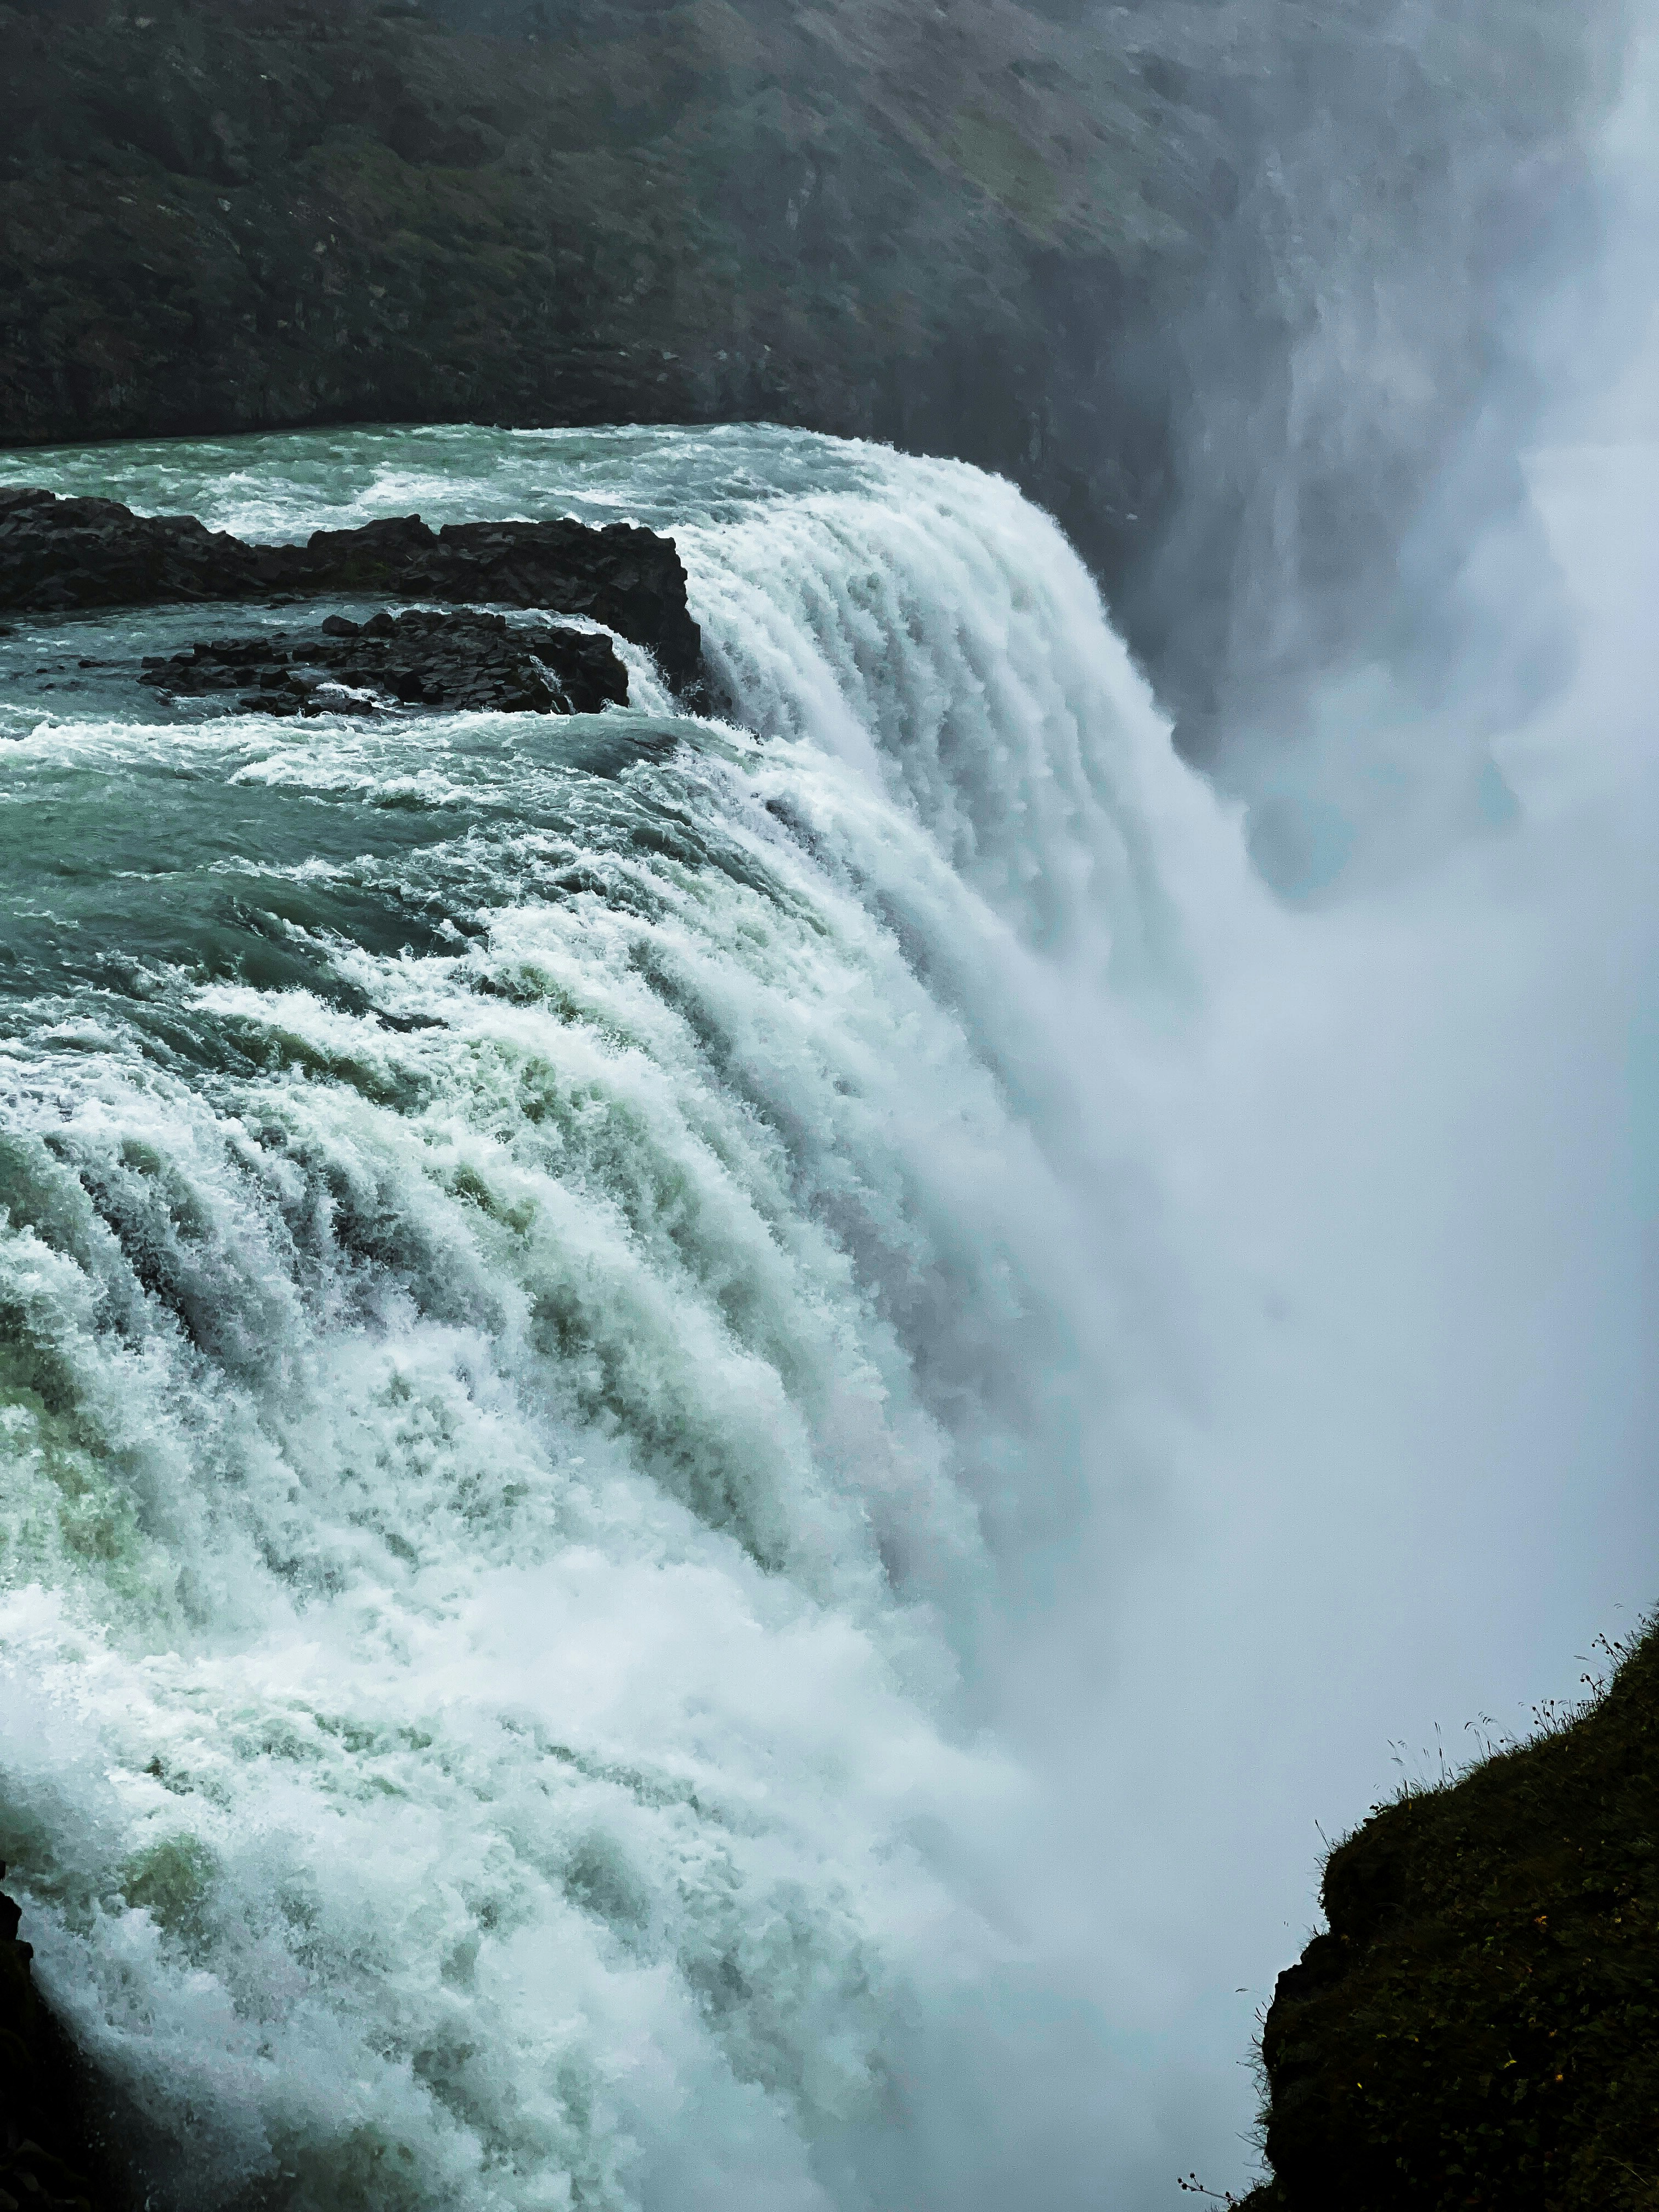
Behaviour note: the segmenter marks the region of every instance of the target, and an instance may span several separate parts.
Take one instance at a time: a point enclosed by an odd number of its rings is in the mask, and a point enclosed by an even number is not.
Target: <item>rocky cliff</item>
[[[1383,1808],[1331,1855],[1322,1887],[1328,1928],[1280,1979],[1262,2040],[1269,2094],[1266,2145],[1275,2180],[1247,2201],[1255,2212],[1650,2212],[1659,2200],[1659,1631],[1630,1649],[1610,1686],[1571,1723],[1488,1760],[1451,1786],[1410,1795]]]
[[[359,419],[486,419],[524,425],[763,417],[955,453],[1009,474],[1058,515],[1104,578],[1130,632],[1176,702],[1201,712],[1236,667],[1260,688],[1286,654],[1328,650],[1379,609],[1398,534],[1450,435],[1483,392],[1505,273],[1546,221],[1594,89],[1590,31],[1618,0],[1566,13],[1540,0],[1443,0],[1425,12],[1368,0],[0,0],[0,442],[46,441]],[[1291,638],[1274,611],[1292,587],[1313,612]]]
[[[795,9],[766,0],[520,0],[520,5],[384,4],[382,0],[57,0],[0,8],[0,161],[6,246],[0,277],[0,438],[16,442],[349,419],[491,419],[526,424],[765,417],[963,449],[991,461],[1034,464],[1058,430],[1054,353],[1069,340],[1091,358],[1121,321],[1121,296],[1194,229],[1212,183],[1203,166],[1164,160],[1168,94],[1135,53],[1010,3],[921,9],[886,0]],[[1091,464],[1057,449],[1044,479],[1057,490]]]

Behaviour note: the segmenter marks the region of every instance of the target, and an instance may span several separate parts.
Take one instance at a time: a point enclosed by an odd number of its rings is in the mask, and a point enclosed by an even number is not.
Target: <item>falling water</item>
[[[1211,1988],[1270,1975],[1307,1868],[1254,1810],[1245,1700],[1288,1698],[1291,1735],[1352,1721],[1352,1677],[1385,1648],[1384,1609],[1318,1580],[1354,1544],[1389,1547],[1468,1441],[1363,1428],[1424,1364],[1409,1231],[1469,1164],[1468,1024],[1489,1019],[1493,1065],[1575,972],[1555,893],[1600,836],[1604,799],[1546,810],[1544,896],[1525,840],[1491,841],[1420,902],[1325,917],[1284,911],[1253,877],[1242,825],[1186,768],[1065,540],[1007,486],[963,467],[781,431],[514,433],[331,431],[9,459],[4,472],[278,538],[383,514],[630,516],[676,536],[721,708],[690,718],[630,647],[631,705],[586,719],[478,714],[289,720],[159,706],[137,665],[218,621],[197,610],[32,622],[0,638],[4,858],[0,1826],[50,1990],[108,2085],[119,2125],[165,2202],[512,2211],[1139,2204],[1248,2120],[1247,2014]],[[1523,1171],[1577,1188],[1517,1139],[1476,1195],[1500,1207]],[[1494,1342],[1522,1303],[1477,1261],[1446,1291],[1492,1291]],[[1587,1027],[1625,1019],[1636,963],[1591,996]],[[1365,1316],[1404,1336],[1404,1367],[1354,1353]],[[1368,1784],[1327,1760],[1325,1812],[1340,1820]],[[1328,1638],[1329,1684],[1288,1684]],[[1425,944],[1444,969],[1413,1029]],[[1379,1181],[1354,1177],[1356,1114]],[[1595,1312],[1620,1285],[1585,1261]]]

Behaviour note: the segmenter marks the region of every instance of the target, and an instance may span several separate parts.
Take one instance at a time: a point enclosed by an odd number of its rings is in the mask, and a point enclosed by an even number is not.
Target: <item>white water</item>
[[[778,437],[521,439],[470,433],[333,441],[327,481],[354,514],[403,504],[413,460],[428,515],[567,503],[584,470],[688,504],[693,471],[736,485],[684,539],[713,654],[757,736],[665,721],[664,701],[607,720],[626,766],[571,772],[563,732],[501,717],[364,727],[37,719],[9,749],[13,805],[114,818],[188,794],[100,877],[167,869],[143,910],[183,915],[228,871],[253,902],[283,884],[393,894],[451,941],[375,954],[321,920],[286,926],[334,991],[246,981],[203,915],[191,944],[22,1001],[5,1056],[13,1329],[4,1617],[7,1849],[31,1895],[47,1981],[156,2136],[149,2154],[167,2192],[215,2199],[286,2174],[299,2203],[867,2203],[945,2021],[1018,1945],[957,1863],[1002,1827],[1026,1785],[983,1724],[997,1699],[980,1656],[1109,1466],[1111,1368],[1129,1362],[1097,1261],[1112,1182],[1079,1175],[1135,1123],[1133,1086],[1080,1100],[1052,1036],[1065,995],[1089,1031],[1179,1020],[1194,953],[1177,921],[1182,871],[1241,872],[1234,837],[1182,771],[1068,550],[1014,495],[969,472]],[[215,520],[313,520],[266,506],[314,439],[281,442],[185,494]],[[106,915],[33,904],[18,916],[123,939]],[[139,453],[119,488],[169,505],[176,487]],[[408,813],[439,818],[417,849],[400,842]]]
[[[1246,2170],[1250,2010],[1303,1938],[1317,1843],[1389,1785],[1388,1741],[1561,1691],[1610,1607],[1652,1596],[1642,1304],[1650,1288],[1654,774],[1638,620],[1594,568],[1627,516],[1626,585],[1653,546],[1631,458],[1540,462],[1540,496],[1596,621],[1577,698],[1503,753],[1521,818],[1390,893],[1287,915],[1255,882],[1237,824],[1185,769],[1064,542],[1008,489],[964,470],[777,432],[517,434],[343,433],[6,459],[4,472],[276,536],[381,514],[629,513],[676,531],[733,722],[687,724],[637,666],[635,708],[578,726],[484,716],[382,726],[162,720],[16,690],[5,706],[16,961],[1,1073],[7,1149],[0,1824],[47,1984],[111,2079],[167,2198],[330,2207],[1151,2207],[1195,2163],[1219,2186]]]

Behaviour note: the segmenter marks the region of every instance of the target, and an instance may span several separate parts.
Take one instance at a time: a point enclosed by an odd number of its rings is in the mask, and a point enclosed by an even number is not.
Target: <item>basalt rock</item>
[[[1269,2096],[1265,2145],[1275,2179],[1245,2202],[1256,2212],[1652,2212],[1659,2195],[1659,1632],[1630,1648],[1609,1687],[1571,1723],[1483,1763],[1452,1785],[1408,1796],[1382,1808],[1331,1855],[1322,1887],[1328,1927],[1280,1978],[1262,2039]]]
[[[336,615],[301,638],[284,632],[196,644],[189,653],[148,660],[140,682],[179,698],[233,692],[241,710],[289,716],[330,712],[370,712],[392,705],[442,709],[590,714],[628,700],[628,674],[608,637],[568,629],[513,628],[500,614],[410,612],[396,617],[383,611],[362,625]]]
[[[44,489],[0,489],[0,612],[56,612],[183,601],[244,600],[330,594],[498,604],[588,617],[653,652],[666,678],[678,689],[696,685],[701,671],[701,635],[687,607],[685,571],[672,540],[623,522],[596,528],[569,520],[451,524],[434,532],[414,515],[313,534],[305,545],[249,544],[185,516],[142,517],[112,500],[59,497]]]

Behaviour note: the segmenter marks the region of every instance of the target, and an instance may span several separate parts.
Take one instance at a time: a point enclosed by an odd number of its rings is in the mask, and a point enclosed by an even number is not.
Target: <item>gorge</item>
[[[1433,1725],[1527,1735],[1526,1706],[1569,1696],[1589,1635],[1652,1603],[1655,646],[1659,447],[1645,342],[1651,76],[1607,15],[1511,8],[401,6],[3,7],[5,271],[0,292],[0,1850],[33,1961],[0,1944],[26,2060],[41,1998],[83,2067],[37,2165],[63,2199],[320,2212],[1064,2212],[1170,2204],[1178,2172],[1236,2191],[1254,2179],[1251,2018],[1306,1941],[1324,1828],[1339,1836],[1328,1935],[1285,1983],[1267,2055],[1291,2099],[1379,2013],[1408,2063],[1398,1959],[1487,1926],[1442,1862],[1464,1807],[1577,1768],[1547,1739],[1437,1800]],[[1307,2125],[1324,2080],[1279,2142],[1293,2212],[1361,2138]],[[1648,1892],[1629,1865],[1580,1906],[1532,1898],[1492,1875],[1516,1942]],[[1642,1695],[1650,1650],[1569,1747]],[[1636,1755],[1620,1851],[1646,1817]]]

